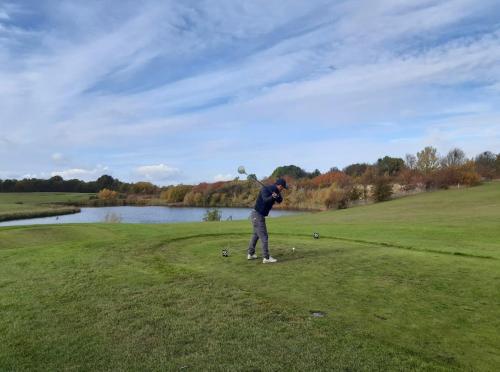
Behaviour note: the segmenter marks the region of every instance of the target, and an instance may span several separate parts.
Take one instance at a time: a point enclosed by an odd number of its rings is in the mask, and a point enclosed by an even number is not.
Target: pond
[[[205,208],[191,208],[185,207],[179,208],[160,206],[119,206],[117,207],[81,208],[81,212],[76,214],[38,218],[0,222],[0,226],[10,226],[40,224],[79,223],[117,222],[130,223],[143,223],[147,224],[164,223],[195,222],[202,221],[207,209]],[[247,208],[218,208],[222,213],[222,220],[243,220],[249,217],[251,209]],[[301,213],[294,211],[272,210],[269,217],[276,217]]]

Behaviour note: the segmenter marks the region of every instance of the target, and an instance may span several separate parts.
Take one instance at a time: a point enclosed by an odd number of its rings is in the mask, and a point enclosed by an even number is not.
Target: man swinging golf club
[[[287,189],[286,181],[280,178],[276,180],[275,184],[268,186],[263,185],[259,193],[254,209],[251,213],[251,219],[253,227],[253,234],[248,247],[248,260],[252,260],[258,258],[255,252],[257,242],[260,238],[261,242],[263,255],[263,263],[274,263],[278,261],[269,255],[268,240],[268,236],[265,217],[267,216],[275,203],[281,203],[283,199],[280,192],[284,189]]]

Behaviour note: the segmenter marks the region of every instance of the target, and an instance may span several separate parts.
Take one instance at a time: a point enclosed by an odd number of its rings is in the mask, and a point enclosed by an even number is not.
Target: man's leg
[[[251,214],[251,220],[253,228],[253,234],[248,247],[248,254],[251,255],[251,256],[255,254],[255,250],[257,242],[259,238],[258,234],[257,233],[257,226],[258,226],[256,221],[257,219],[256,213],[254,210]]]
[[[248,249],[248,254],[252,256],[253,255],[255,254],[255,250],[257,242],[259,238],[255,230],[250,241]]]
[[[257,227],[257,231],[256,232],[258,236],[258,237],[261,241],[263,256],[264,258],[268,259],[269,257],[268,238],[268,234],[266,224],[265,217],[259,215],[256,220]]]

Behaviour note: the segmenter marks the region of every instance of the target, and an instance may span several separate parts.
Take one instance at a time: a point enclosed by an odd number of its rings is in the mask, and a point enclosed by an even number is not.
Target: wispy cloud
[[[10,19],[10,18],[6,11],[0,8],[0,20],[6,20]]]
[[[80,179],[88,181],[97,179],[101,175],[109,172],[109,168],[106,166],[98,165],[97,167],[92,169],[76,168],[67,169],[59,171],[55,171],[51,173],[51,176],[60,176],[66,179]]]
[[[174,179],[179,176],[181,172],[178,168],[173,167],[163,164],[158,164],[156,165],[144,165],[136,168],[135,173],[140,177],[147,180],[162,183],[166,181],[170,181]]]
[[[54,165],[67,167],[63,174],[89,176],[103,161],[110,167],[106,170],[126,179],[143,178],[177,182],[181,170],[185,181],[212,180],[213,174],[230,175],[239,161],[255,163],[254,169],[263,176],[282,163],[295,163],[313,168],[345,164],[353,159],[368,161],[387,152],[404,156],[400,139],[410,140],[412,147],[426,144],[459,146],[472,153],[483,144],[500,148],[500,78],[500,6],[496,0],[415,1],[396,2],[388,0],[339,2],[323,1],[265,1],[239,2],[220,0],[217,5],[207,2],[192,3],[167,1],[121,2],[118,8],[105,3],[50,2],[4,3],[0,7],[0,171],[19,174],[52,174]],[[139,157],[125,159],[116,155],[132,151]],[[262,152],[272,157],[259,163]],[[53,154],[66,154],[58,160]]]

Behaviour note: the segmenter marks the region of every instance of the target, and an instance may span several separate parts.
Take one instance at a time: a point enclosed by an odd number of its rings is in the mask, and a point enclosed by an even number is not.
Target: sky
[[[496,0],[342,0],[266,0],[100,1],[0,0],[0,178],[47,178],[55,175],[92,181],[104,173],[128,182],[149,181],[162,185],[233,179],[240,164],[260,177],[269,175],[277,166],[295,164],[307,170],[341,168],[356,162],[374,162],[385,155],[401,157],[434,145],[443,156],[454,147],[462,148],[470,158],[485,150],[500,153],[500,2]]]

